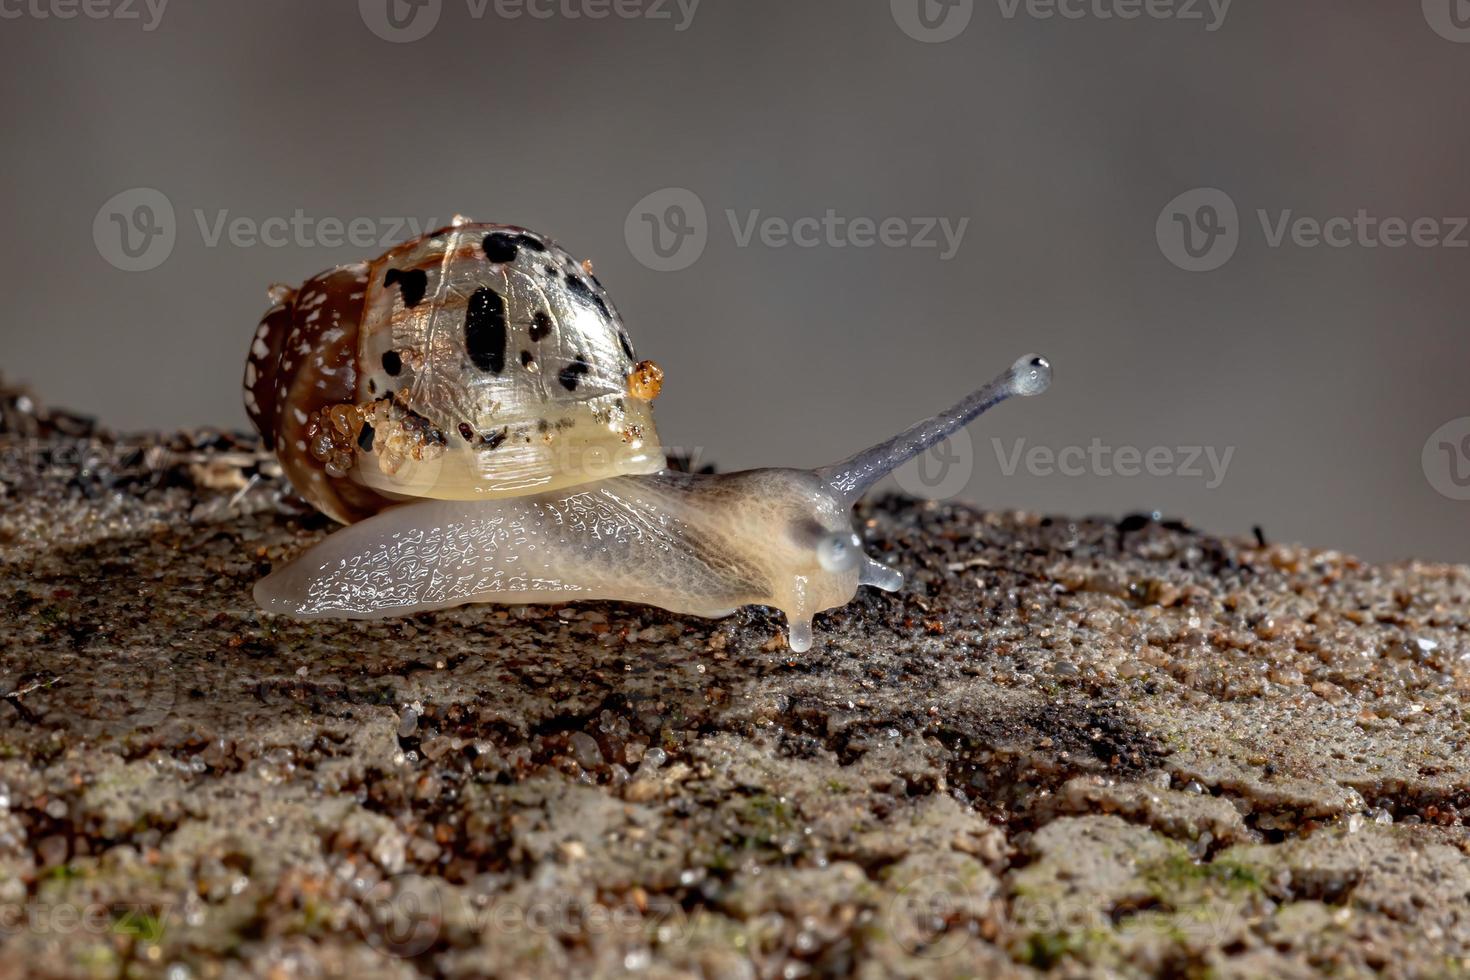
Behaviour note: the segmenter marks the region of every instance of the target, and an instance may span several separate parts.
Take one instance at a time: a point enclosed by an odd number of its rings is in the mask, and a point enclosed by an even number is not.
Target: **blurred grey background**
[[[1004,406],[904,484],[932,494],[1067,515],[1157,510],[1214,531],[1307,542],[1376,558],[1470,559],[1470,334],[1465,317],[1470,296],[1470,5],[1463,0],[1400,2],[1142,0],[458,0],[213,3],[32,0],[0,10],[7,165],[0,370],[50,402],[95,414],[116,427],[245,426],[238,376],[269,282],[294,282],[456,213],[532,226],[593,261],[646,355],[669,373],[657,416],[664,439],[724,468],[827,463],[944,406],[1027,350],[1051,357],[1057,382],[1045,397]],[[1295,219],[1349,218],[1320,243]]]

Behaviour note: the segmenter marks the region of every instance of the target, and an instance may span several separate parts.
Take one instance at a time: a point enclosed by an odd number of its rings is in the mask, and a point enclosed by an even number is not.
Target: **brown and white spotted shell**
[[[411,497],[469,500],[525,495],[617,476],[658,472],[665,464],[650,410],[663,378],[656,364],[637,361],[628,333],[588,263],[580,263],[550,240],[519,227],[456,220],[456,224],[395,247],[379,258],[326,270],[294,290],[278,286],[255,335],[244,375],[244,399],[251,421],[277,454],[290,481],[313,505],[345,524]]]

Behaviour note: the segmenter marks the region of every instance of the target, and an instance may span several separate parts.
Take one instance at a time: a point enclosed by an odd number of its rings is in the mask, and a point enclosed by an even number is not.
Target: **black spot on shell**
[[[498,374],[504,370],[507,344],[507,329],[504,302],[500,295],[487,287],[481,287],[471,295],[467,308],[464,336],[466,351],[472,362],[480,370]]]
[[[402,360],[400,355],[397,351],[389,350],[382,355],[381,361],[384,371],[391,376],[395,377],[399,375],[402,369]]]
[[[568,271],[564,277],[569,292],[581,299],[590,303],[593,297],[593,293],[584,279]]]
[[[520,353],[520,361],[523,367],[529,367],[534,364],[534,357],[529,351],[523,350]]]
[[[558,274],[556,269],[550,265],[545,265],[543,268],[545,274],[550,277],[555,278]]]
[[[587,374],[590,369],[583,355],[579,354],[575,360],[567,364],[558,374],[558,381],[567,391],[575,391],[583,375]]]
[[[473,441],[475,433],[472,427],[466,422],[461,421],[458,425],[458,430],[463,439],[468,442]]]
[[[357,441],[358,447],[365,453],[372,453],[375,436],[375,431],[373,427],[370,423],[364,422]]]
[[[549,314],[542,310],[537,310],[533,314],[529,332],[530,339],[534,342],[539,341],[550,334],[553,322]]]
[[[367,383],[368,390],[370,394],[376,394],[377,387],[376,386],[376,380],[370,377]]]
[[[593,293],[592,298],[593,304],[604,319],[611,319],[611,315],[610,311],[602,297]]]
[[[398,285],[405,307],[414,308],[423,300],[427,287],[427,274],[425,270],[419,269],[409,270],[389,269],[385,276],[384,283],[385,287]]]
[[[486,235],[482,242],[482,247],[488,260],[493,263],[508,263],[514,261],[518,253],[518,247],[517,236],[503,232],[495,232]]]
[[[547,247],[545,243],[537,237],[533,235],[525,233],[519,233],[511,236],[518,246],[534,252],[541,253],[547,251]]]
[[[630,337],[625,330],[618,330],[618,338],[621,349],[630,360],[636,360]]]
[[[508,425],[497,432],[481,437],[481,442],[484,448],[488,450],[493,450],[497,448],[505,441],[509,433]]]

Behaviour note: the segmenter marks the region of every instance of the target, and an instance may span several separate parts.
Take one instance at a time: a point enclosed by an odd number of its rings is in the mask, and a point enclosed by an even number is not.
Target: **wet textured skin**
[[[766,469],[719,476],[670,473],[602,481],[585,489],[482,502],[421,501],[396,507],[340,530],[255,586],[255,599],[268,611],[300,617],[374,618],[477,602],[516,602],[620,599],[705,617],[722,617],[745,605],[769,605],[786,612],[794,651],[809,649],[814,614],[849,602],[862,580],[893,590],[902,577],[854,550],[845,568],[824,569],[816,550],[824,540],[852,537],[848,509],[815,475],[798,470]]]
[[[342,530],[257,585],[255,599],[268,611],[301,617],[372,618],[445,608],[469,602],[517,603],[616,598],[706,617],[722,617],[745,605],[771,605],[786,613],[790,648],[803,653],[812,646],[812,616],[850,601],[861,583],[892,591],[902,584],[901,575],[864,554],[848,520],[851,507],[878,480],[1006,398],[1041,394],[1050,383],[1051,366],[1038,355],[1027,355],[953,407],[843,461],[814,472],[773,468],[718,475],[658,474],[615,478],[555,492],[471,502],[426,500],[395,506]]]

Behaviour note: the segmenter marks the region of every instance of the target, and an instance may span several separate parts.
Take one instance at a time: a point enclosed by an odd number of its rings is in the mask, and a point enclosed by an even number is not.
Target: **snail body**
[[[466,438],[473,454],[449,467],[408,453],[384,479],[382,462],[340,449],[353,426],[338,426],[348,402],[319,400],[343,394],[340,388],[296,381],[280,357],[247,369],[247,407],[263,436],[273,439],[291,482],[322,510],[349,523],[257,583],[254,598],[267,611],[298,617],[378,618],[477,602],[522,603],[609,599],[644,603],[687,614],[719,618],[746,604],[772,605],[787,614],[790,648],[801,653],[811,646],[813,615],[849,602],[861,584],[895,592],[902,575],[864,554],[852,526],[851,507],[879,479],[1009,396],[1038,394],[1050,383],[1047,361],[1031,354],[950,409],[838,464],[811,471],[771,467],[717,475],[665,471],[647,402],[635,394],[656,371],[633,360],[631,344],[598,285],[598,302],[568,307],[573,342],[560,349],[598,352],[578,359],[594,382],[579,400],[574,389],[536,388],[542,411],[573,420],[550,432],[576,432],[576,451],[539,452],[539,463],[564,465],[558,472],[519,470],[508,480],[492,454]],[[452,329],[455,315],[472,321],[474,308],[451,298],[481,289],[473,270],[496,264],[453,240],[532,233],[466,223],[440,233],[439,245],[425,249],[467,264],[460,285],[444,291],[438,339],[427,344],[426,369],[406,388],[394,388],[391,407],[436,423],[446,417],[421,380],[447,371],[440,348],[464,343],[464,332]],[[354,332],[346,311],[322,331],[325,343],[301,356],[332,350],[329,366],[340,372],[356,363],[356,394],[373,375],[376,330]],[[422,241],[406,244],[378,261],[324,273],[351,278],[343,298],[371,308],[375,290]],[[272,333],[297,334],[294,350],[302,346],[299,302],[321,276],[267,313]],[[317,445],[302,450],[272,425],[289,413],[302,443],[315,417]],[[466,388],[475,388],[496,365],[458,362]],[[311,394],[310,406],[261,402],[274,390]],[[534,316],[535,304],[506,303],[509,337],[519,320]],[[437,397],[464,415],[476,402],[452,391]],[[500,422],[494,411],[476,416],[478,426]],[[522,423],[542,438],[549,434],[532,418]],[[402,315],[401,297],[388,307],[388,319]],[[400,325],[395,344],[417,336]],[[321,438],[323,425],[333,426],[331,445]]]

